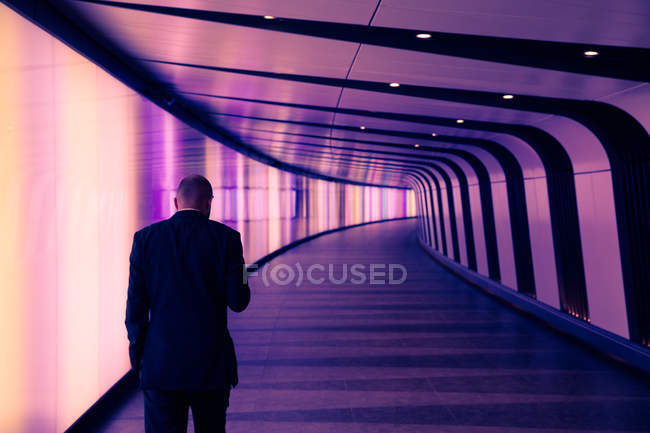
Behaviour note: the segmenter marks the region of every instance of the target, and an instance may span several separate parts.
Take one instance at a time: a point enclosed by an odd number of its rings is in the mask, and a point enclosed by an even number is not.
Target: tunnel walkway
[[[409,275],[404,283],[395,285],[379,284],[336,284],[265,285],[260,274],[250,278],[254,298],[245,313],[230,315],[230,326],[239,358],[240,384],[232,393],[228,417],[229,432],[487,432],[650,431],[650,383],[647,378],[634,373],[576,343],[507,308],[446,271],[421,250],[416,240],[414,219],[366,225],[320,237],[295,248],[269,262],[269,270],[280,264],[295,266],[298,261],[305,270],[310,264],[335,264],[335,277],[341,277],[342,264],[364,263],[367,277],[370,263],[404,265]],[[129,401],[105,431],[116,432],[143,432],[142,397],[138,394]],[[315,278],[328,274],[317,270]]]

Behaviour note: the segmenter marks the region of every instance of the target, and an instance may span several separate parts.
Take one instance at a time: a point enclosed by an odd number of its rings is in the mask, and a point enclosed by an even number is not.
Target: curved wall
[[[619,224],[625,197],[634,197],[634,203],[625,203],[643,215],[647,212],[649,199],[647,186],[648,146],[647,131],[642,131],[629,142],[630,148],[640,149],[637,157],[617,158],[607,151],[606,131],[614,131],[616,118],[609,125],[578,122],[555,114],[535,123],[534,129],[527,125],[512,125],[512,134],[519,133],[526,141],[504,134],[493,134],[494,143],[511,155],[500,159],[498,170],[482,161],[490,176],[492,205],[488,213],[482,206],[482,197],[476,191],[476,171],[464,164],[460,172],[444,167],[447,182],[439,172],[424,169],[423,157],[419,159],[423,175],[431,178],[432,192],[420,191],[416,196],[419,209],[430,209],[420,215],[420,239],[444,256],[505,286],[528,295],[545,304],[642,346],[650,345],[649,314],[646,303],[650,289],[635,282],[643,280],[633,270],[625,283],[624,272],[626,263],[638,259],[631,248],[623,249],[619,239],[632,238],[646,259],[650,241],[647,237],[649,220],[633,226]],[[647,85],[640,85],[632,91],[610,98],[607,102],[629,109],[641,126],[647,127],[647,110],[641,109],[640,100],[647,100]],[[486,236],[489,218],[493,219],[498,252],[491,258],[498,263],[499,275],[490,275],[485,265],[490,259]],[[619,179],[625,178],[628,185],[619,187],[617,198],[610,161],[616,160]],[[476,253],[478,267],[468,263],[468,250]],[[472,146],[457,146],[474,154],[480,156]],[[550,152],[541,145],[562,145]],[[470,228],[474,234],[473,238],[466,236]],[[634,320],[629,317],[629,311],[634,311]],[[597,138],[591,130],[602,133]],[[634,185],[635,190],[624,190]],[[497,158],[499,153],[490,151]]]
[[[196,172],[205,174],[214,185],[213,217],[241,231],[245,258],[249,263],[292,241],[323,230],[367,221],[415,215],[413,191],[334,183],[299,176],[256,162],[192,130],[29,22],[0,5],[0,200],[4,206],[0,216],[0,276],[0,332],[2,355],[0,374],[0,432],[59,432],[71,424],[129,369],[124,316],[129,254],[133,232],[145,225],[171,215],[174,190],[181,176]]]

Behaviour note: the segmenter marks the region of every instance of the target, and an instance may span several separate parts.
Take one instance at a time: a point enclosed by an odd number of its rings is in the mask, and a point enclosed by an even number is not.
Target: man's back
[[[144,389],[192,390],[227,389],[237,384],[235,353],[227,328],[226,305],[237,312],[246,308],[251,294],[243,279],[244,265],[240,236],[238,232],[220,223],[210,220],[197,210],[181,210],[169,219],[144,228],[135,234],[132,253],[126,323],[129,334],[131,362],[134,368],[141,371],[141,384]]]

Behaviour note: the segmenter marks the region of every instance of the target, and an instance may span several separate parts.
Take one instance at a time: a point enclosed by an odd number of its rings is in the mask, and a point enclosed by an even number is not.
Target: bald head
[[[174,202],[177,210],[189,208],[197,209],[205,215],[209,217],[211,208],[211,203],[213,196],[212,186],[206,178],[200,175],[197,174],[184,177],[179,184]]]

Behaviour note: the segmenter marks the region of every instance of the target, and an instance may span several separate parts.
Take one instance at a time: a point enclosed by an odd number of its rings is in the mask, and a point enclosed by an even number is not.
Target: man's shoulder
[[[156,222],[141,228],[135,232],[135,237],[145,237],[149,234],[158,230],[163,227],[170,222],[168,221],[170,220],[163,220]]]
[[[170,219],[166,219],[151,224],[140,229],[135,232],[135,237],[141,238],[145,238],[149,235],[158,231],[165,228],[170,223]],[[240,238],[240,233],[236,230],[225,224],[218,221],[207,219],[208,223],[212,229],[220,233],[223,233],[226,237],[233,238]]]
[[[240,233],[236,230],[221,222],[213,220],[209,220],[209,222],[215,229],[220,231],[230,237],[235,237],[240,236]]]

